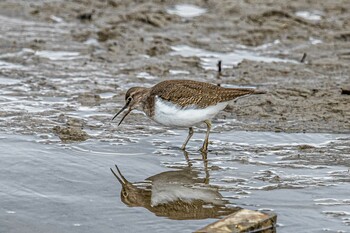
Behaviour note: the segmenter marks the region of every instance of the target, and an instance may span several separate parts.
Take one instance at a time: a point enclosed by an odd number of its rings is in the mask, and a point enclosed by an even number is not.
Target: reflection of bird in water
[[[216,187],[206,184],[209,177],[204,178],[199,178],[199,172],[187,167],[180,170],[163,172],[146,179],[149,182],[142,186],[130,183],[121,173],[118,167],[116,166],[119,176],[111,169],[111,170],[122,186],[121,197],[122,202],[131,207],[143,207],[154,213],[158,216],[164,216],[173,219],[181,220],[188,219],[196,219],[215,218],[233,213],[241,209],[237,207],[227,207],[228,201],[224,200]]]

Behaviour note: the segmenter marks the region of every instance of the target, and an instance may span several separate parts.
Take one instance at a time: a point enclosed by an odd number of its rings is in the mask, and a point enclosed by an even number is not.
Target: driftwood
[[[227,216],[222,219],[215,222],[195,232],[219,233],[235,233],[252,232],[267,233],[271,233],[276,232],[276,226],[277,216],[272,213],[262,213],[257,211],[242,209],[239,211],[234,213]]]

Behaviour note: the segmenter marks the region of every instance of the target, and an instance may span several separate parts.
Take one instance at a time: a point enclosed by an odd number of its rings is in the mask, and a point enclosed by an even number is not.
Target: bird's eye
[[[128,102],[132,101],[132,97],[128,97],[127,99],[127,103]]]
[[[129,194],[125,191],[122,191],[122,195],[126,198],[128,195]]]

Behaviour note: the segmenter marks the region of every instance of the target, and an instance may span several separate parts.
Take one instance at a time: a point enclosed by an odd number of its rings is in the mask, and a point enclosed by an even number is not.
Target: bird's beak
[[[117,179],[120,183],[122,185],[127,184],[128,182],[125,178],[121,173],[117,165],[115,165],[116,169],[117,169],[118,173],[120,176],[120,177],[114,172],[112,168],[110,168],[110,169],[113,174]]]
[[[113,120],[122,112],[127,108],[128,108],[130,102],[127,102],[125,106],[111,119]],[[126,113],[122,118],[118,125],[119,126],[125,118],[132,110],[132,108],[129,108],[129,109]]]

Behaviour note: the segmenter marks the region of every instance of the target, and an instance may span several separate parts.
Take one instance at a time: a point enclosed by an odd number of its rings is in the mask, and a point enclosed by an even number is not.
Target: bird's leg
[[[184,156],[187,162],[189,168],[193,167],[192,166],[192,164],[189,158],[188,152],[185,150],[183,150]]]
[[[202,152],[207,152],[209,137],[209,135],[211,127],[211,121],[209,120],[205,120],[207,121],[203,121],[205,122],[207,126],[207,130],[206,135],[202,148],[199,150]]]
[[[194,132],[192,127],[189,127],[189,133],[186,140],[185,141],[181,148],[183,150],[185,150],[185,148],[188,142],[192,136]]]
[[[206,175],[204,179],[204,183],[207,184],[209,184],[209,176],[208,165],[207,152],[201,152],[204,166],[205,175]]]

